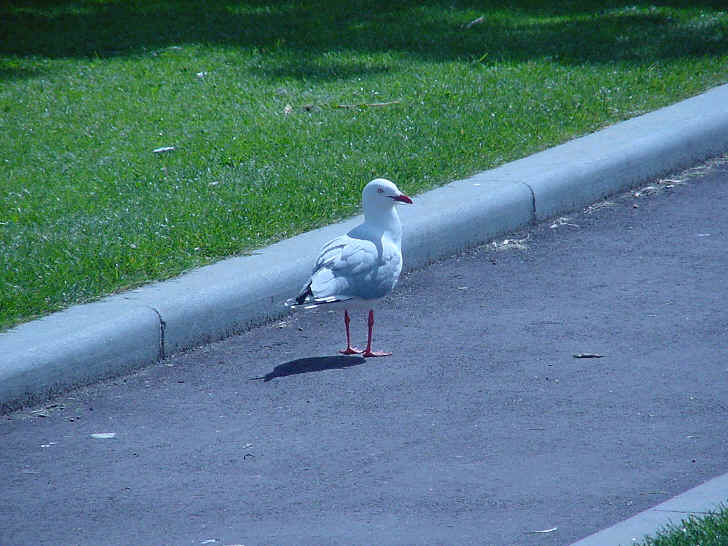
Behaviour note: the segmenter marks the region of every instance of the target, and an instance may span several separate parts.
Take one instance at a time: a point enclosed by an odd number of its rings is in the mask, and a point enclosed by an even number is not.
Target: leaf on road
[[[521,239],[505,239],[502,241],[494,241],[490,243],[492,248],[497,251],[501,251],[513,249],[520,250],[527,250],[528,246],[527,244],[529,240],[530,236],[528,235]]]
[[[527,533],[538,534],[543,534],[550,533],[555,531],[559,528],[557,527],[541,530],[527,531]]]
[[[590,214],[598,210],[604,208],[617,206],[614,202],[608,201],[604,201],[598,202],[588,206],[584,210],[584,214]]]
[[[658,191],[658,188],[655,187],[650,185],[643,188],[633,193],[633,196],[637,198],[639,197],[652,195]]]
[[[116,433],[110,432],[107,432],[103,433],[92,433],[90,436],[95,439],[111,439],[116,437]]]
[[[568,217],[559,217],[550,225],[550,229],[555,229],[562,226],[568,226],[577,228],[581,227],[579,225],[569,222],[570,218]]]

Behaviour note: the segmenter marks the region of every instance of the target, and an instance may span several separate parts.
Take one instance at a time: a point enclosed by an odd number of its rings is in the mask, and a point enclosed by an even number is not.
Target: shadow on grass
[[[691,24],[681,23],[663,11],[647,7],[635,8],[635,0],[625,0],[546,3],[534,0],[516,0],[505,5],[494,0],[456,2],[444,0],[389,2],[384,0],[343,2],[324,0],[288,2],[254,0],[213,2],[159,0],[146,2],[123,0],[32,0],[0,6],[0,55],[88,58],[148,54],[167,47],[186,44],[214,44],[257,49],[264,58],[264,64],[272,64],[269,76],[317,79],[347,78],[358,75],[366,66],[328,66],[313,61],[327,52],[379,53],[394,52],[414,55],[427,60],[520,61],[548,57],[559,63],[600,63],[618,60],[653,62],[660,59],[720,54],[728,51],[728,28],[725,19],[715,15],[725,2],[716,0],[666,0],[660,7],[703,9],[707,13]],[[482,15],[484,19],[466,29],[467,23]]]
[[[362,364],[367,360],[359,356],[348,356],[338,355],[336,356],[314,357],[303,358],[294,360],[277,366],[270,372],[264,376],[260,377],[250,378],[250,380],[262,380],[267,383],[273,379],[297,374],[346,368]]]

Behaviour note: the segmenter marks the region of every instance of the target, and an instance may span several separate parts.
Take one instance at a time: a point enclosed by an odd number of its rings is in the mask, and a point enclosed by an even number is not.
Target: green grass
[[[672,103],[728,80],[728,15],[719,1],[608,2],[469,1],[234,1],[10,0],[0,8],[0,329],[51,311],[250,250],[357,212],[361,187],[374,176],[386,176],[412,194],[534,152],[623,119]],[[385,107],[336,108],[337,106],[400,101]],[[152,149],[174,145],[174,152],[155,154]]]
[[[678,524],[668,525],[653,537],[649,537],[640,543],[641,546],[725,546],[728,542],[728,508],[722,506],[715,512],[699,517],[692,516]]]

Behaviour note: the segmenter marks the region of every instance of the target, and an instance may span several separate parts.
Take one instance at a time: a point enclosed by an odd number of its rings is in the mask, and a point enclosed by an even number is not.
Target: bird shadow
[[[273,379],[297,374],[347,368],[362,364],[367,360],[360,356],[350,356],[336,355],[338,356],[310,357],[297,359],[278,365],[270,372],[263,376],[259,377],[250,378],[250,380],[262,380],[267,383]]]

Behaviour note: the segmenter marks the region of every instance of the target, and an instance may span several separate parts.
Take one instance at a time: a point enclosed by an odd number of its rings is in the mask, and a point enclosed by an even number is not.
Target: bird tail
[[[306,285],[295,298],[290,298],[285,301],[284,305],[293,309],[308,308],[314,307],[317,305],[309,301],[310,305],[304,305],[309,298],[313,298],[313,293],[311,287],[311,280]]]
[[[284,302],[284,305],[294,310],[301,309],[312,309],[324,305],[348,300],[352,298],[348,296],[332,296],[316,298],[313,293],[311,287],[311,282],[309,282],[301,291],[296,298],[290,298]]]
[[[313,297],[313,293],[311,287],[312,283],[310,280],[302,291],[299,294],[295,299],[296,305],[302,305],[306,300],[308,296]]]

